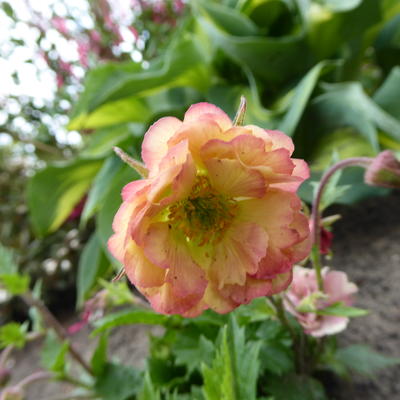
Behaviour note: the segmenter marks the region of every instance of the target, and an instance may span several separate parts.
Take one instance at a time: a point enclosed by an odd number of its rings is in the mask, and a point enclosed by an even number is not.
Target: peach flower
[[[305,333],[315,337],[319,337],[338,333],[346,328],[349,321],[348,317],[328,315],[319,315],[314,311],[321,310],[335,303],[342,303],[350,307],[353,301],[352,295],[358,291],[357,286],[349,281],[346,274],[342,271],[330,270],[326,267],[322,269],[323,287],[323,293],[318,290],[317,280],[315,270],[298,266],[293,267],[293,281],[285,296],[284,304],[287,311],[294,315],[300,324],[303,326]]]
[[[124,266],[127,277],[149,301],[154,309],[160,313],[196,316],[209,307],[219,313],[226,313],[256,297],[273,295],[285,289],[291,281],[293,264],[308,256],[310,248],[308,220],[301,212],[301,202],[296,193],[297,187],[310,175],[305,161],[291,158],[293,144],[290,138],[278,131],[268,131],[252,125],[236,127],[222,110],[212,104],[200,103],[190,107],[182,121],[173,117],[162,118],[152,125],[145,135],[142,148],[142,157],[148,170],[148,178],[125,185],[122,192],[123,202],[113,221],[114,234],[109,241],[109,250]]]

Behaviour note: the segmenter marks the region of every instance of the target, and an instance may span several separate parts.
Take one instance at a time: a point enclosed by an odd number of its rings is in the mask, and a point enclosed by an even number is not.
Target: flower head
[[[322,269],[323,287],[323,292],[319,292],[315,270],[298,266],[295,266],[293,270],[293,281],[286,294],[284,304],[286,309],[295,316],[298,321],[303,327],[306,333],[315,337],[319,337],[327,335],[335,334],[345,329],[349,321],[347,317],[328,315],[320,315],[316,312],[336,303],[341,302],[348,306],[352,304],[353,300],[352,295],[358,291],[357,286],[349,281],[346,274],[341,271],[330,270],[327,267]]]
[[[149,172],[146,179],[129,183],[122,191],[123,202],[113,222],[114,235],[109,240],[109,250],[124,265],[127,276],[149,301],[154,309],[162,313],[196,316],[208,307],[223,314],[259,296],[271,295],[285,289],[291,281],[293,264],[308,255],[310,246],[308,220],[301,212],[301,203],[296,193],[297,188],[309,174],[305,161],[290,158],[294,148],[291,139],[279,131],[268,131],[252,125],[236,127],[222,110],[212,104],[200,103],[190,107],[182,121],[173,117],[162,118],[149,128],[144,138],[141,155]]]
[[[376,186],[380,186],[392,188],[400,188],[400,161],[394,156],[393,152],[387,150],[380,153],[372,160],[365,173],[365,179],[366,183]]]

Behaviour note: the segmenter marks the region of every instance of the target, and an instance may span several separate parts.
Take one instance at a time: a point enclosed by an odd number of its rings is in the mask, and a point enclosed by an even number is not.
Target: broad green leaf
[[[96,130],[94,133],[90,134],[89,138],[84,148],[80,154],[81,158],[97,158],[105,156],[110,153],[112,153],[112,147],[118,145],[123,141],[127,139],[137,137],[142,135],[144,127],[140,124],[122,124]]]
[[[91,359],[91,366],[94,376],[98,376],[103,374],[107,364],[107,357],[108,339],[107,335],[103,333],[100,337],[98,341],[97,346],[95,350]]]
[[[381,129],[396,140],[400,140],[400,122],[384,111],[367,96],[358,82],[347,83],[325,86],[326,92],[313,100],[311,110],[315,132],[322,131],[327,132],[350,126],[366,138],[376,151],[378,150],[377,128]]]
[[[348,317],[356,317],[368,315],[369,311],[359,308],[348,306],[344,304],[339,302],[331,305],[323,309],[319,310],[316,311],[316,314],[323,315],[328,315]]]
[[[274,400],[327,400],[327,398],[323,387],[321,383],[315,379],[304,375],[302,376],[291,374],[282,378],[271,380],[266,383],[265,388],[269,393],[273,395]]]
[[[138,395],[138,400],[160,400],[160,395],[159,391],[155,388],[151,380],[151,378],[148,372],[146,371],[145,375],[142,389]]]
[[[265,297],[255,298],[250,304],[240,306],[235,310],[235,314],[237,318],[240,325],[245,325],[249,323],[261,321],[264,321],[277,314],[275,311],[270,305],[267,301]]]
[[[128,309],[108,315],[95,322],[95,329],[92,333],[92,335],[96,335],[106,330],[117,327],[117,326],[133,324],[142,324],[163,325],[168,319],[168,317],[164,315],[155,313],[156,312],[148,310],[132,309]]]
[[[353,345],[340,349],[336,353],[336,358],[352,371],[356,372],[362,375],[371,376],[379,370],[392,366],[400,364],[400,358],[396,358],[388,357],[376,352],[367,346],[363,345]]]
[[[320,76],[325,72],[332,68],[335,64],[328,61],[323,61],[314,66],[301,80],[293,91],[293,95],[289,107],[282,120],[277,128],[289,136],[292,136],[302,115],[308,101]]]
[[[120,364],[108,363],[104,368],[103,373],[97,377],[95,385],[95,390],[98,396],[103,400],[125,400],[132,399],[132,397],[138,393],[141,387],[142,375],[138,370]]]
[[[79,121],[79,125],[85,125],[84,121],[90,113],[106,103],[111,103],[125,98],[140,97],[146,96],[167,88],[187,86],[200,90],[205,90],[209,84],[209,78],[208,69],[204,62],[204,57],[194,37],[186,33],[177,40],[172,42],[170,47],[160,59],[154,60],[148,70],[140,70],[131,63],[121,64],[107,64],[90,72],[87,79],[85,90],[74,110],[71,126],[76,128],[76,117]],[[146,115],[146,110],[143,106],[140,113]]]
[[[301,31],[295,34],[278,38],[252,35],[239,36],[233,28],[237,22],[237,15],[235,15],[224,6],[203,1],[195,3],[196,22],[197,21],[214,47],[222,51],[239,65],[250,70],[256,76],[273,86],[279,85],[291,78],[306,71],[311,65],[311,56],[309,52],[304,33]],[[221,14],[224,14],[224,18],[220,18]]]
[[[126,184],[139,178],[139,176],[133,169],[126,165],[124,165],[122,169],[114,176],[112,183],[109,188],[108,194],[104,197],[103,204],[96,217],[97,233],[104,249],[112,262],[116,263],[116,260],[109,254],[107,247],[107,242],[113,233],[112,224],[115,215],[122,202],[121,193],[122,189]]]
[[[88,190],[102,163],[100,160],[78,160],[66,166],[50,166],[36,173],[28,183],[27,198],[30,211],[31,222],[36,235],[43,236],[54,231],[65,221],[72,211],[75,206],[82,198]]]
[[[81,307],[96,283],[98,278],[103,276],[108,269],[110,264],[102,249],[101,244],[95,232],[86,244],[83,250],[79,260],[77,276],[77,306]]]
[[[10,322],[0,327],[0,349],[9,346],[14,346],[18,348],[22,348],[25,344],[27,339],[26,335],[27,335],[28,324],[19,324],[15,322]]]
[[[4,287],[8,292],[14,295],[19,295],[25,293],[29,288],[30,278],[28,275],[14,274],[0,274],[0,285]]]
[[[294,371],[294,356],[292,352],[288,347],[281,343],[277,341],[272,341],[268,344],[261,346],[260,355],[261,365],[261,369],[264,370],[265,369],[274,374],[280,376],[287,373]]]
[[[43,367],[50,371],[61,375],[66,372],[66,356],[68,349],[69,345],[68,341],[62,342],[58,339],[53,331],[49,331],[46,337],[46,339],[43,345],[41,355],[41,363]]]
[[[202,372],[204,381],[203,394],[207,400],[256,400],[256,386],[259,369],[259,363],[258,356],[260,348],[260,342],[245,342],[245,328],[239,328],[233,315],[231,317],[228,326],[224,327],[222,333],[222,340],[218,351],[211,366],[202,365]]]
[[[389,75],[379,89],[375,93],[373,97],[374,101],[384,110],[394,117],[400,120],[400,98],[399,94],[400,90],[400,67],[396,65],[391,71]]]
[[[124,165],[119,158],[113,155],[106,159],[102,167],[94,179],[81,215],[81,222],[85,223],[102,207],[105,198],[110,191],[114,183],[115,178],[124,167]]]
[[[5,2],[2,2],[1,6],[3,10],[7,15],[9,17],[13,19],[15,18],[14,10],[13,9],[9,3],[4,1]]]

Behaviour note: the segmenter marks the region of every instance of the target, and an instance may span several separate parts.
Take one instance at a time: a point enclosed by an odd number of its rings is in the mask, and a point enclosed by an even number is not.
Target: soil
[[[352,207],[342,207],[329,210],[328,215],[339,212],[344,217],[334,226],[334,259],[327,264],[334,268],[344,270],[359,287],[359,294],[357,298],[357,306],[372,310],[368,316],[352,320],[348,328],[340,337],[340,342],[344,345],[359,343],[364,343],[389,356],[400,357],[400,191],[384,198],[374,198]],[[337,381],[329,387],[331,400],[393,400],[400,399],[400,366],[384,370],[372,379],[356,377],[350,382]],[[110,353],[124,363],[142,367],[147,354],[149,330],[154,329],[147,326],[134,325],[115,330],[111,338]],[[17,355],[12,380],[16,382],[39,367],[38,343],[30,345]],[[44,400],[62,392],[67,392],[70,388],[66,385],[60,389],[59,384],[37,383],[29,387],[27,400]],[[89,355],[94,344],[88,340],[88,328],[77,333],[74,341],[83,354]],[[65,321],[67,326],[72,321]]]

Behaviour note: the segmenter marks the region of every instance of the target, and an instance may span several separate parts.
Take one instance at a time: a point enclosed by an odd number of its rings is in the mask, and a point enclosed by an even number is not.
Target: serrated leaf
[[[50,371],[60,375],[64,374],[66,370],[66,356],[68,349],[69,345],[68,341],[61,342],[56,336],[53,331],[49,331],[47,335],[44,343],[42,348],[41,357],[41,363],[43,367]]]
[[[316,310],[316,314],[321,315],[328,315],[348,317],[358,317],[367,315],[370,311],[359,308],[348,306],[340,302],[331,305],[325,308],[320,310]]]
[[[211,366],[202,365],[202,372],[204,380],[203,392],[206,400],[252,400],[256,398],[256,386],[259,369],[259,362],[258,358],[260,347],[260,342],[245,342],[245,328],[239,328],[234,316],[231,314],[229,324],[223,328],[221,345]]]
[[[102,375],[107,364],[107,357],[108,339],[108,335],[104,334],[100,336],[100,337],[95,350],[92,356],[91,361],[91,367],[94,375],[97,376]]]
[[[190,335],[186,329],[177,336],[175,344],[172,349],[177,365],[184,365],[188,368],[188,372],[190,373],[199,368],[203,362],[208,365],[211,365],[215,351],[214,344],[203,335]]]
[[[103,400],[128,400],[138,393],[142,385],[142,374],[137,370],[120,364],[108,363],[105,367],[102,374],[96,378],[95,389],[98,396]]]
[[[168,320],[168,316],[162,315],[149,310],[129,309],[107,315],[107,316],[98,320],[94,324],[96,329],[92,333],[92,335],[96,335],[104,331],[118,326],[125,325],[142,323],[143,324],[158,325],[162,325]]]
[[[273,396],[275,400],[327,400],[327,398],[323,387],[321,383],[312,377],[291,374],[281,378],[268,381],[264,388]]]
[[[30,180],[28,184],[27,196],[31,220],[34,230],[37,235],[42,236],[54,231],[66,220],[76,205],[88,191],[94,177],[97,173],[101,166],[102,160],[78,160],[66,166],[49,166],[35,174]]]
[[[110,264],[108,259],[103,252],[101,244],[95,232],[84,247],[79,260],[77,276],[77,306],[81,307],[86,299],[87,299],[90,292],[96,283],[98,278],[103,276],[108,269]]]
[[[388,357],[379,353],[364,345],[353,345],[340,349],[336,353],[336,358],[346,366],[350,370],[366,376],[371,376],[379,370],[392,366],[400,364],[400,358],[396,358]]]
[[[160,395],[159,391],[155,388],[151,380],[151,378],[148,372],[146,372],[143,384],[143,387],[141,391],[138,395],[138,396],[137,400],[160,400]]]
[[[294,371],[294,356],[291,349],[279,342],[276,341],[269,344],[263,345],[262,344],[260,352],[261,368],[263,370],[265,369],[272,373],[280,376],[288,373]]]
[[[14,322],[10,322],[0,327],[0,348],[4,348],[8,346],[14,346],[18,348],[22,348],[25,345],[27,338],[26,336],[28,327],[27,324],[19,324]]]

